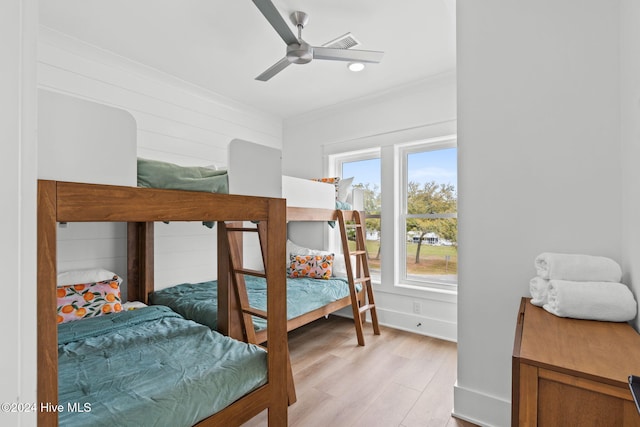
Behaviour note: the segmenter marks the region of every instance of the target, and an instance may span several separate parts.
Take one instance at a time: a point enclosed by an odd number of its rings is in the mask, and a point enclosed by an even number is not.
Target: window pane
[[[406,194],[405,219],[404,223],[406,236],[405,254],[406,258],[405,277],[408,281],[424,281],[447,284],[457,284],[457,172],[456,147],[436,150],[408,153],[406,159]]]
[[[457,212],[457,173],[456,148],[449,148],[408,154],[407,159],[407,214],[453,213]]]
[[[445,219],[419,219],[422,223],[419,230],[425,230],[416,232],[416,228],[408,224],[411,220],[407,219],[407,229],[412,230],[407,232],[406,255],[406,279],[414,281],[425,281],[449,284],[457,284],[457,243],[455,239],[457,224],[457,218],[447,218]]]
[[[362,188],[364,195],[364,207],[365,211],[368,215],[375,214],[379,215],[381,206],[380,188],[381,184],[380,158],[348,162],[342,162],[342,178],[355,177],[351,185],[355,188]]]
[[[366,222],[366,245],[368,256],[370,273],[373,278],[379,280],[380,274],[380,241],[381,181],[380,158],[369,159],[347,162],[342,162],[342,178],[354,177],[352,187],[363,189],[364,209],[367,217]],[[349,236],[351,249],[355,248],[355,235]],[[375,218],[368,218],[373,215]]]

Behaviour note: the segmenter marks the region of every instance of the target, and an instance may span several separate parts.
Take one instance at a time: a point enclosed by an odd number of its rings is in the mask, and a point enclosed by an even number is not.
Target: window
[[[458,256],[457,225],[457,151],[455,134],[417,142],[397,144],[387,140],[374,149],[348,152],[335,152],[328,154],[329,173],[345,178],[354,177],[353,185],[363,190],[367,229],[366,242],[370,270],[373,282],[388,288],[397,286],[404,287],[409,293],[419,289],[435,289],[454,292],[457,286]],[[339,247],[339,235],[334,231],[330,240],[331,247]]]
[[[402,197],[398,235],[401,240],[399,257],[400,281],[407,284],[446,287],[457,285],[457,150],[453,141],[446,141],[400,147],[398,151],[402,172],[400,193]]]
[[[343,178],[355,177],[351,186],[361,190],[363,197],[363,206],[355,206],[364,209],[366,216],[366,247],[368,254],[370,275],[374,281],[380,281],[381,263],[380,249],[381,227],[381,161],[378,151],[373,152],[367,152],[349,156],[341,156],[337,161],[336,167]],[[355,235],[349,236],[350,244],[355,249]]]

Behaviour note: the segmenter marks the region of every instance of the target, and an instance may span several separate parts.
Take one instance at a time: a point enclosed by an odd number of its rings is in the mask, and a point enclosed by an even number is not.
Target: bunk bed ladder
[[[266,222],[258,222],[256,227],[242,227],[240,223],[220,223],[221,232],[225,234],[228,246],[230,273],[235,294],[238,303],[241,316],[241,324],[246,342],[258,345],[262,344],[257,341],[252,316],[267,320],[267,312],[250,306],[244,275],[267,278],[266,272],[243,268],[243,232],[257,233],[259,241],[263,264],[266,266],[267,253],[266,252],[267,226]],[[289,405],[295,403],[297,399],[294,386],[292,369],[289,355],[287,351]]]
[[[365,244],[365,227],[362,221],[362,217],[359,211],[346,211],[338,210],[338,217],[341,235],[343,253],[349,255],[345,255],[345,261],[350,291],[354,321],[358,343],[361,347],[365,345],[363,329],[363,324],[366,319],[366,311],[370,312],[372,325],[375,335],[380,335],[380,331],[378,321],[371,279],[368,262],[368,257]],[[355,233],[356,248],[352,251],[349,247],[347,229],[354,229]],[[356,288],[357,283],[364,288],[362,294],[365,296],[359,300]],[[351,256],[355,256],[356,266],[355,277],[351,262]]]
[[[252,315],[267,320],[267,315],[266,311],[252,308],[249,303],[244,276],[247,275],[258,277],[266,278],[265,272],[243,268],[243,250],[242,237],[244,232],[257,232],[259,237],[263,260],[265,259],[266,235],[266,224],[259,223],[256,227],[242,227],[235,224],[222,226],[226,232],[229,253],[230,271],[234,290],[239,306],[241,317],[242,328],[246,341],[250,343],[258,344],[253,326]]]

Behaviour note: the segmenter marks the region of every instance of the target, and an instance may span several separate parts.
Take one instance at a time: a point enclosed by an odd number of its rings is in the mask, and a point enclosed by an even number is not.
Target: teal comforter
[[[227,171],[223,170],[215,170],[203,167],[191,167],[181,166],[170,163],[140,158],[137,158],[137,187],[169,189],[206,192],[219,193],[228,193],[228,178]]]
[[[152,303],[168,306],[186,318],[208,326],[215,331],[217,327],[217,281],[212,281],[198,283],[185,283],[155,292],[149,297]],[[287,318],[291,319],[326,305],[349,295],[348,281],[344,278],[334,278],[327,280],[304,278],[287,278]],[[258,309],[266,310],[266,283],[265,279],[252,276],[244,276],[250,305]],[[266,328],[266,323],[264,319],[254,317],[254,329],[259,330]]]
[[[192,191],[216,193],[228,194],[228,175],[226,170],[215,170],[204,167],[188,167],[165,162],[141,158],[137,158],[137,187]],[[214,222],[206,221],[202,224],[209,228],[213,228]]]
[[[242,343],[223,336],[195,322],[186,320],[166,307],[154,306],[59,325],[58,357],[59,361],[59,403],[65,408],[59,415],[60,426],[190,426],[219,411],[250,391],[267,382],[266,353],[259,347]]]

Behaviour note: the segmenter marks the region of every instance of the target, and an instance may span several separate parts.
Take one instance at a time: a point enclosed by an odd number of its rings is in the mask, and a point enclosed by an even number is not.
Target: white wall
[[[360,148],[367,148],[370,144],[370,137],[380,137],[395,132],[417,130],[423,127],[448,121],[455,120],[455,74],[448,73],[420,82],[400,87],[381,93],[343,103],[307,114],[289,118],[284,121],[283,166],[283,174],[306,178],[320,176],[323,172],[323,164],[318,159],[324,155],[324,146],[348,144]]]
[[[622,253],[623,269],[625,273],[625,283],[630,284],[636,296],[640,295],[640,221],[640,193],[637,188],[640,181],[640,169],[636,161],[640,158],[640,55],[640,2],[633,0],[622,0],[620,9],[621,69],[621,131],[622,153],[622,185],[623,205],[622,209],[623,221],[622,239],[623,248]],[[636,318],[635,323],[636,329],[640,329],[640,318]]]
[[[125,110],[133,116],[137,124],[137,156],[187,165],[211,165],[226,166],[228,144],[234,137],[281,149],[282,123],[280,118],[248,107],[144,66],[41,26],[38,47],[38,87]],[[215,227],[212,231],[198,223],[176,223],[167,225],[160,223],[156,225],[156,286],[160,287],[181,282],[209,280],[216,277]],[[66,264],[81,267],[98,261],[107,266],[125,265],[122,250],[126,248],[124,227],[71,224],[68,230],[62,230],[62,240],[68,239],[69,246],[80,235],[105,243],[87,250],[76,244],[70,254],[81,252],[92,254],[90,259],[64,259]],[[82,227],[81,233],[73,231]]]
[[[607,0],[580,0],[521,2],[457,0],[458,56],[459,238],[458,349],[458,378],[455,390],[455,413],[483,425],[510,425],[511,357],[519,299],[528,294],[528,280],[534,276],[533,259],[539,253],[545,251],[572,252],[603,255],[621,261],[622,185],[620,131],[618,2]],[[636,178],[628,192],[637,191],[637,172],[628,170],[625,178]]]
[[[284,125],[283,168],[285,174],[309,178],[324,176],[327,155],[381,146],[382,194],[393,194],[395,186],[393,144],[455,134],[456,98],[456,77],[454,73],[446,73],[431,79],[318,111],[286,120]],[[393,245],[383,245],[381,257],[382,261],[382,283],[375,285],[376,304],[379,321],[385,325],[451,340],[456,340],[456,293],[438,292],[395,287],[396,270],[393,261],[395,255]],[[395,223],[393,215],[396,205],[394,197],[382,197],[382,235],[396,236]],[[317,247],[322,244],[326,226],[321,224],[314,228],[307,228],[307,233],[312,234]],[[413,302],[421,303],[422,314],[414,314]],[[310,241],[308,237],[302,244]]]
[[[0,401],[5,403],[36,402],[36,190],[36,118],[36,74],[37,1],[33,0],[6,0],[0,3],[0,94],[0,140],[0,156],[2,163],[0,170],[0,196],[4,206],[0,211],[0,257],[3,274],[1,289],[5,299],[0,315],[0,334],[3,342],[0,360]],[[36,425],[36,413],[10,413],[0,412],[0,425],[28,426]]]

